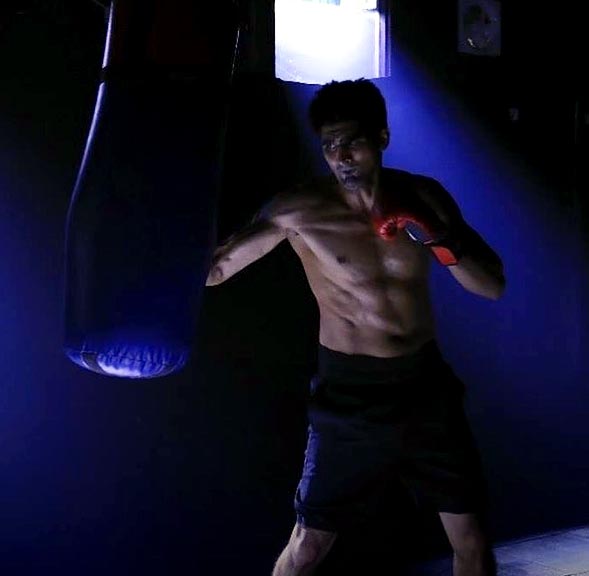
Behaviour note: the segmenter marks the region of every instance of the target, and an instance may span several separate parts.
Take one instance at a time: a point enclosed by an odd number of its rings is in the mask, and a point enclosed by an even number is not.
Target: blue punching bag
[[[114,0],[110,7],[103,70],[93,121],[67,216],[65,283],[65,353],[77,365],[102,374],[133,378],[163,377],[184,367],[197,328],[197,317],[216,237],[215,211],[220,180],[226,107],[239,29],[236,6],[232,1],[197,2],[193,0]]]

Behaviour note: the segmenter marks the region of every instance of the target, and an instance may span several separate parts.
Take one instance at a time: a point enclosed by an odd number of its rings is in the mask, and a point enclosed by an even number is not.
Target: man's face
[[[321,129],[321,142],[323,154],[326,161],[339,182],[346,190],[353,191],[369,188],[374,182],[376,176],[381,167],[382,152],[388,143],[388,130],[383,130],[375,137],[370,138],[362,131],[358,122],[352,121],[346,121],[323,125]]]

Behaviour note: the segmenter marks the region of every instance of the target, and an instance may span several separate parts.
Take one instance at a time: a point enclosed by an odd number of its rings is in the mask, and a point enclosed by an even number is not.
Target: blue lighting
[[[178,370],[184,366],[190,351],[179,347],[174,349],[162,345],[158,347],[151,346],[125,345],[112,346],[107,349],[103,343],[102,347],[82,345],[78,348],[66,348],[66,353],[71,360],[82,367],[104,375],[131,378],[150,378],[163,376]]]

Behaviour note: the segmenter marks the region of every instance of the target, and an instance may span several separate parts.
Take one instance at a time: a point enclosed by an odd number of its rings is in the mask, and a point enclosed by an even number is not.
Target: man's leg
[[[441,512],[440,517],[445,531],[454,552],[453,570],[454,576],[496,576],[496,569],[495,560],[491,544],[478,517],[474,514],[457,514]]]
[[[297,523],[294,528],[289,541],[286,547],[279,557],[273,571],[272,576],[308,576],[312,575],[317,567],[325,557],[331,548],[336,537],[335,533],[318,530],[304,527]]]

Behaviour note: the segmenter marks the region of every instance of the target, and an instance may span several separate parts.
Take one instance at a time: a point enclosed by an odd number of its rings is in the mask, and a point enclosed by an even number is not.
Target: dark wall
[[[92,2],[63,1],[21,4],[20,14],[3,6],[0,34],[0,215],[1,347],[0,567],[5,573],[124,574],[134,573],[267,574],[294,521],[291,504],[305,441],[304,405],[307,383],[314,369],[317,310],[296,257],[285,245],[222,286],[206,291],[199,335],[189,368],[174,377],[146,382],[110,379],[79,370],[61,351],[63,250],[65,217],[94,106],[104,38],[104,17]],[[495,61],[459,57],[454,51],[455,3],[398,2],[393,28],[397,37],[392,78],[378,81],[390,104],[393,143],[386,157],[388,164],[437,176],[456,196],[466,216],[504,256],[509,284],[505,299],[494,304],[467,294],[440,269],[433,275],[441,346],[469,388],[468,410],[488,468],[496,535],[501,539],[585,522],[589,515],[586,405],[587,285],[583,190],[571,184],[571,154],[582,156],[571,138],[571,100],[576,100],[581,67],[565,74],[560,63],[568,59],[564,25],[550,43],[524,41],[528,34],[538,37],[565,16],[530,25],[524,12],[505,19],[505,57]],[[274,82],[252,75],[238,80],[231,118],[225,187],[220,203],[220,234],[228,234],[246,221],[273,192],[306,171],[324,169],[304,120],[305,106],[315,88]],[[332,568],[354,565],[349,544],[358,542],[375,560],[390,559],[391,538],[411,560],[447,549],[428,507],[417,510],[400,491],[370,528],[343,539],[330,561]],[[521,108],[521,123],[509,122],[508,107]],[[549,82],[541,62],[549,62]],[[587,142],[581,127],[577,142]]]
[[[166,379],[140,382],[102,377],[79,369],[63,355],[63,271],[65,218],[87,136],[96,97],[105,33],[105,15],[91,2],[74,1],[3,3],[0,31],[0,62],[3,72],[0,94],[0,276],[2,289],[0,351],[0,425],[3,450],[0,465],[0,569],[7,574],[183,574],[190,570],[200,574],[246,573],[268,574],[292,524],[291,500],[304,441],[304,394],[313,352],[308,296],[288,293],[279,279],[291,283],[305,281],[284,252],[277,252],[240,284],[229,284],[204,302],[202,326],[191,364],[182,373]],[[247,166],[247,182],[222,199],[221,234],[243,223],[269,191],[271,174],[264,171],[265,150],[260,143],[256,163]],[[247,113],[252,120],[252,96],[236,85],[237,104],[251,100],[242,120],[232,114],[231,133],[241,132]],[[256,141],[264,139],[266,148],[277,137],[269,118],[257,128]],[[279,116],[281,107],[273,103],[276,86],[269,86],[256,94]],[[227,159],[232,167],[240,153],[236,146]],[[260,288],[260,282],[277,297],[270,299]],[[244,149],[254,152],[251,142]]]
[[[587,63],[576,32],[579,19],[568,10],[531,11],[517,3],[503,3],[503,47],[499,59],[458,54],[454,2],[417,2],[397,2],[396,21],[397,50],[392,78],[382,84],[391,102],[394,150],[390,150],[389,161],[437,176],[454,193],[466,216],[503,256],[509,285],[502,301],[491,304],[468,296],[442,275],[435,277],[440,335],[445,350],[469,386],[469,409],[486,461],[490,478],[497,534],[504,537],[582,523],[589,517],[587,450],[588,425],[582,415],[587,403],[587,287],[587,235],[589,224],[586,199],[587,181]]]

